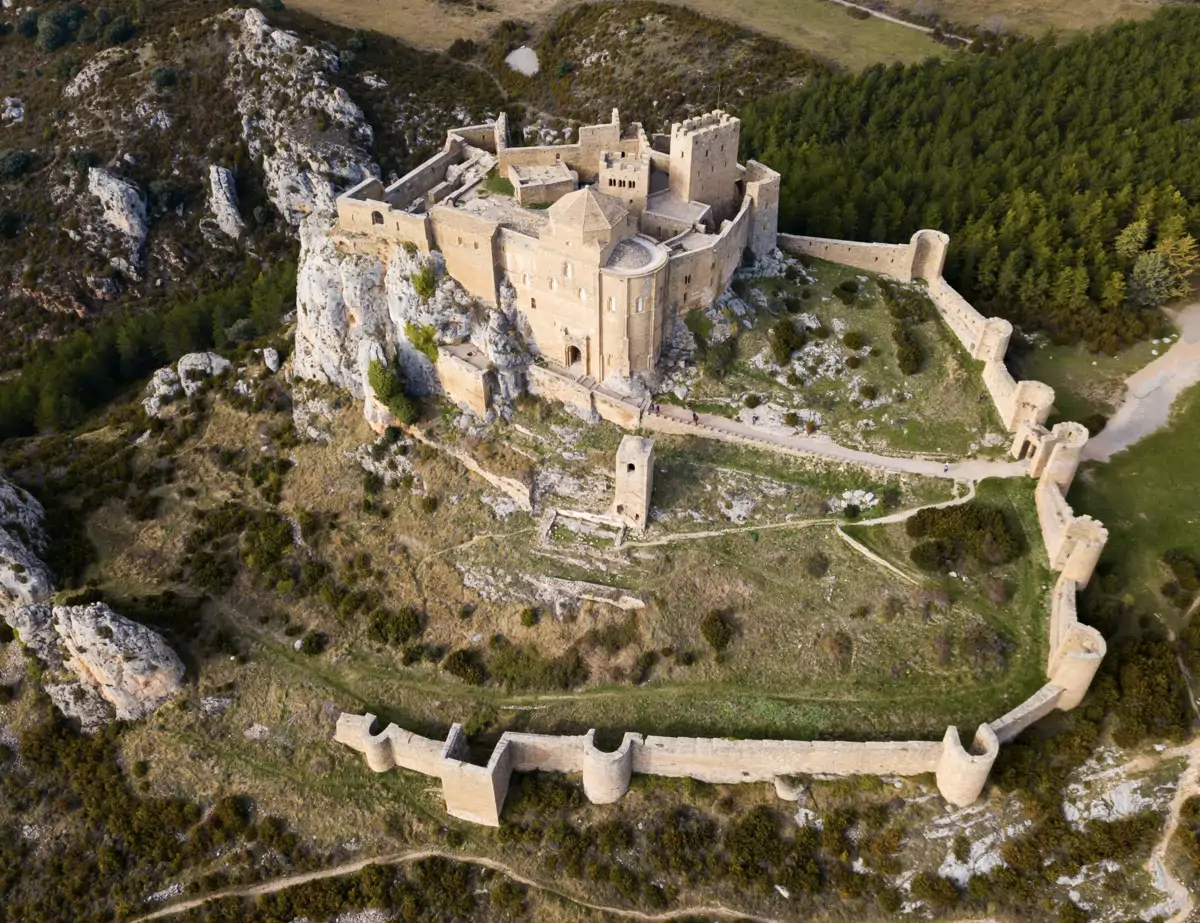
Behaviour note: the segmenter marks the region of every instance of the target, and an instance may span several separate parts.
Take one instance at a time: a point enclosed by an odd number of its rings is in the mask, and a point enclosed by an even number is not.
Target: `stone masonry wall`
[[[1089,517],[1077,517],[1066,500],[1087,437],[1077,424],[1061,424],[1049,433],[1043,425],[1053,402],[1053,391],[1039,382],[1014,382],[1002,362],[1012,328],[998,319],[984,319],[940,277],[949,238],[934,232],[918,232],[908,246],[862,244],[780,236],[780,249],[820,256],[906,280],[922,272],[935,305],[967,350],[985,363],[984,377],[1007,426],[1016,433],[1021,457],[1033,446],[1029,473],[1038,479],[1035,495],[1041,531],[1051,567],[1061,573],[1050,599],[1048,682],[1012,711],[979,728],[969,747],[964,747],[956,728],[949,727],[942,741],[874,742],[760,741],[642,736],[628,732],[615,754],[596,749],[593,731],[581,737],[504,733],[485,767],[468,763],[460,726],[454,724],[444,744],[392,726],[373,734],[374,715],[341,715],[334,739],[364,754],[369,766],[378,773],[397,766],[441,778],[448,813],[478,823],[497,826],[512,771],[582,772],[586,797],[597,804],[622,798],[633,772],[728,783],[763,781],[798,773],[914,775],[935,772],[939,792],[953,805],[971,804],[982,791],[1000,746],[1052,711],[1073,709],[1083,699],[1106,651],[1102,635],[1077,619],[1076,594],[1092,575],[1108,534],[1102,525]],[[645,415],[633,404],[580,383],[565,372],[537,365],[529,367],[530,390],[544,398],[562,400],[583,412],[612,418],[621,425],[694,435],[702,428],[655,415]]]

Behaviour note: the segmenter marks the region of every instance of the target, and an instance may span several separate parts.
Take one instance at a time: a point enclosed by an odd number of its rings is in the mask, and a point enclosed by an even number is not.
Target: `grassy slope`
[[[823,0],[761,0],[749,8],[735,6],[721,0],[678,0],[678,4],[709,16],[729,20],[781,40],[855,71],[874,63],[911,62],[948,53],[946,49],[920,32],[872,18],[864,21],[853,19],[842,9]],[[482,42],[503,19],[516,19],[538,23],[560,12],[567,5],[551,0],[501,0],[492,4],[495,12],[483,12],[466,5],[427,0],[397,0],[386,5],[375,0],[297,0],[290,5],[350,27],[376,30],[401,37],[424,47],[446,48],[456,38],[463,37]]]
[[[1070,498],[1075,509],[1100,519],[1108,528],[1110,536],[1103,560],[1148,610],[1159,612],[1168,620],[1177,616],[1177,611],[1161,598],[1156,590],[1167,578],[1166,570],[1158,561],[1164,551],[1179,547],[1193,554],[1200,553],[1200,480],[1197,476],[1195,453],[1200,441],[1200,388],[1193,388],[1177,402],[1172,424],[1104,464],[1088,465],[1076,480]]]
[[[919,3],[914,0],[903,0],[897,5],[912,8],[922,7],[951,21],[982,27],[1001,26],[1005,31],[1028,35],[1040,35],[1049,30],[1070,31],[1106,26],[1120,20],[1149,18],[1156,4],[1133,0],[1038,0],[1032,3],[1027,0],[925,0]]]

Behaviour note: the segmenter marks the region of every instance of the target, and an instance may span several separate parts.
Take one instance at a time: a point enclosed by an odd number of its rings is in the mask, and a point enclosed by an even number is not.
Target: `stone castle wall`
[[[334,739],[364,754],[371,769],[381,772],[396,766],[440,777],[449,814],[492,826],[498,825],[512,771],[582,772],[586,796],[595,803],[614,802],[626,792],[633,772],[725,783],[765,781],[800,773],[917,775],[934,772],[940,794],[954,805],[969,805],[981,793],[1000,746],[1052,711],[1073,709],[1082,701],[1106,652],[1103,636],[1077,620],[1076,593],[1091,578],[1108,534],[1102,525],[1089,517],[1075,515],[1066,499],[1088,436],[1079,424],[1063,423],[1048,431],[1044,426],[1053,402],[1053,391],[1040,382],[1016,382],[1002,363],[1012,328],[1004,320],[984,318],[940,277],[948,238],[934,232],[918,232],[907,246],[877,245],[780,236],[781,249],[833,259],[906,281],[924,279],[940,315],[972,356],[984,363],[983,377],[1007,427],[1017,435],[1012,452],[1030,463],[1029,475],[1039,479],[1034,493],[1049,566],[1060,574],[1050,598],[1046,684],[1013,710],[978,729],[969,747],[964,747],[957,730],[950,726],[941,742],[827,742],[648,737],[627,733],[615,754],[596,749],[593,731],[583,737],[504,733],[485,767],[466,763],[461,727],[454,724],[444,744],[391,726],[372,734],[374,715],[341,715]],[[630,429],[637,427],[694,435],[705,428],[642,412],[640,407],[576,380],[564,370],[534,365],[529,370],[530,390],[547,399],[561,400]],[[714,430],[717,439],[730,435]]]

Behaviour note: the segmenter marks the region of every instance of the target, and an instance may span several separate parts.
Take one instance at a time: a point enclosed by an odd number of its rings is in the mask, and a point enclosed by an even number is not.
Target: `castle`
[[[610,123],[580,127],[576,144],[510,148],[504,114],[493,123],[451,130],[442,151],[388,187],[372,178],[351,188],[336,200],[339,233],[442,252],[449,275],[481,303],[499,306],[506,285],[515,293],[515,304],[530,333],[528,345],[543,361],[596,381],[655,369],[665,336],[682,313],[709,305],[724,291],[747,250],[761,257],[776,247],[780,176],[760,163],[737,163],[740,121],[720,110],[673,125],[670,135],[648,136],[638,123],[623,131],[615,109]],[[457,367],[447,391],[480,410],[487,407],[486,369]],[[511,182],[512,195],[496,178]]]

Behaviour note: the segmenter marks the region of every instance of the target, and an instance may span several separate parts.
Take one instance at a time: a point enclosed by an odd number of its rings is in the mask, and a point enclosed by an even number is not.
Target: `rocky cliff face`
[[[476,302],[447,275],[440,253],[425,256],[394,245],[382,258],[339,250],[328,224],[314,216],[301,225],[301,251],[297,287],[297,320],[293,370],[298,377],[335,384],[365,403],[367,419],[382,424],[381,409],[368,399],[367,370],[372,359],[396,361],[402,371],[408,391],[417,396],[442,393],[432,361],[413,345],[409,333],[413,328],[432,328],[437,344],[472,341],[487,353],[507,383],[503,397],[514,396],[528,356],[506,312]],[[426,300],[417,293],[412,277],[430,266],[437,279],[435,292]]]
[[[52,578],[49,570],[38,556],[44,549],[45,540],[43,529],[44,510],[38,501],[20,488],[0,477],[0,617],[19,606],[37,602],[47,598],[52,591]]]
[[[336,185],[351,185],[380,172],[368,153],[374,134],[362,111],[343,88],[331,86],[327,75],[339,71],[338,55],[302,42],[296,34],[272,27],[259,9],[232,9],[223,16],[239,30],[230,48],[227,82],[234,91],[244,139],[252,155],[261,160],[268,192],[275,208],[293,225],[312,212],[333,213]]]
[[[181,689],[184,666],[175,653],[158,634],[113,612],[107,605],[97,603],[83,606],[26,605],[10,612],[5,616],[28,650],[40,659],[50,674],[45,689],[62,713],[79,719],[85,730],[95,729],[113,718],[135,721],[153,712]]]

